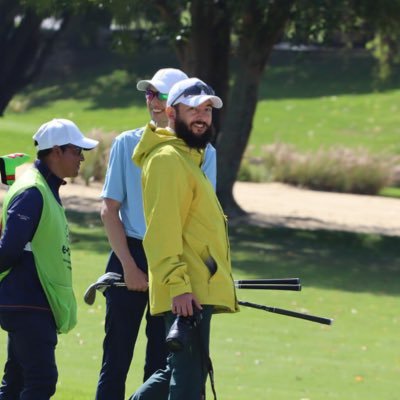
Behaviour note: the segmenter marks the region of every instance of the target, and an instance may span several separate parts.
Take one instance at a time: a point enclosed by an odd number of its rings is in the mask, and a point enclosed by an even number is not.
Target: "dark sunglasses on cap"
[[[154,91],[150,89],[148,89],[145,91],[145,95],[148,100],[148,101],[152,101],[155,97],[159,100],[162,101],[166,101],[168,97],[168,94],[166,94],[159,92]]]
[[[209,86],[200,82],[197,82],[196,84],[187,88],[181,93],[172,101],[171,100],[171,105],[172,107],[181,96],[186,97],[190,96],[203,94],[210,95],[215,95],[215,93],[213,89]]]

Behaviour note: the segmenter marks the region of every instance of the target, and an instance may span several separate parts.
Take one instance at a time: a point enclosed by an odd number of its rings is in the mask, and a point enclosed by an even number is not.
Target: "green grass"
[[[260,87],[259,100],[249,143],[259,150],[262,145],[279,141],[292,144],[301,150],[315,150],[337,145],[349,147],[364,147],[374,152],[400,153],[398,138],[400,131],[400,68],[394,69],[392,78],[384,84],[375,83],[373,73],[374,63],[366,54],[357,53],[318,52],[313,53],[275,52],[267,68]],[[15,98],[4,117],[0,119],[0,148],[3,154],[17,151],[32,152],[31,137],[40,124],[54,117],[64,117],[72,119],[86,132],[96,128],[109,132],[118,132],[142,125],[147,122],[148,116],[142,93],[135,89],[136,81],[146,75],[145,71],[155,71],[160,63],[135,67],[135,73],[123,72],[118,65],[109,61],[104,66],[101,62],[93,66],[84,65],[79,71],[62,77],[62,80],[53,78],[42,79]]]
[[[329,148],[338,145],[351,148],[363,147],[375,152],[382,152],[399,153],[400,149],[398,138],[400,134],[400,121],[399,117],[400,107],[400,90],[383,93],[331,96],[308,99],[263,100],[259,102],[254,124],[253,136],[250,143],[261,146],[267,143],[279,142],[292,144],[301,150],[317,150],[321,147]]]
[[[219,398],[226,400],[270,399],[279,400],[330,400],[397,400],[399,389],[400,360],[398,355],[399,309],[400,238],[346,233],[239,227],[231,230],[234,271],[235,278],[299,276],[304,286],[303,292],[239,291],[240,299],[335,318],[334,326],[330,327],[256,310],[244,309],[239,314],[216,316],[213,322],[212,354],[216,372],[216,382]],[[316,149],[336,144],[351,147],[365,147],[374,151],[398,152],[400,88],[398,74],[378,93],[371,77],[372,60],[361,57],[339,57],[333,54],[303,55],[281,54],[267,70],[261,87],[260,98],[250,143],[258,147],[278,140],[293,144],[302,149]],[[0,148],[2,154],[18,151],[33,154],[31,137],[41,123],[55,117],[71,118],[86,132],[95,128],[117,132],[144,124],[148,118],[142,96],[134,88],[137,77],[112,69],[87,72],[67,77],[61,82],[40,82],[15,99],[13,105],[0,120]],[[56,400],[85,400],[93,398],[100,366],[103,333],[104,299],[99,295],[93,308],[83,304],[82,297],[86,287],[102,273],[107,259],[108,246],[98,215],[69,213],[72,231],[75,288],[79,303],[79,324],[70,334],[60,336],[57,354],[60,375]],[[142,375],[144,341],[142,332],[127,385],[129,394],[139,384]],[[4,362],[6,342],[5,335],[0,333],[0,364]],[[154,62],[147,70],[155,70],[160,66]]]
[[[270,65],[266,69],[261,86],[258,106],[253,125],[251,144],[257,146],[278,141],[292,144],[302,150],[311,150],[338,145],[348,147],[364,147],[375,152],[383,151],[396,153],[400,151],[397,138],[400,132],[400,67],[394,68],[392,77],[385,83],[377,83],[374,77],[374,62],[365,54],[356,52],[350,53],[326,52],[302,53],[274,52]]]
[[[214,316],[212,331],[212,354],[219,397],[225,400],[272,399],[276,400],[297,399],[396,400],[400,387],[397,377],[400,372],[400,360],[396,351],[398,342],[400,300],[398,296],[400,285],[398,278],[400,270],[399,238],[336,232],[270,229],[243,226],[230,229],[235,279],[254,277],[301,277],[303,292],[254,291],[238,290],[238,297],[243,300],[334,318],[334,325],[327,326],[257,310],[243,308],[239,314]],[[79,324],[70,334],[59,336],[57,354],[60,376],[55,400],[85,400],[93,398],[100,366],[103,334],[104,300],[98,293],[95,305],[90,307],[83,303],[82,296],[87,286],[103,272],[107,257],[108,245],[97,214],[69,213],[72,231],[75,288],[79,303]],[[130,394],[141,381],[143,363],[144,335],[142,330],[126,391]],[[0,334],[0,363],[4,362],[5,336]]]
[[[396,198],[400,198],[400,188],[394,187],[387,187],[380,191],[379,195],[382,196]]]

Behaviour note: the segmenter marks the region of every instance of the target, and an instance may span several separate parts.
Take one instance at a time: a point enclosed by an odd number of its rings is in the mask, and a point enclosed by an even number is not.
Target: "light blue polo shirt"
[[[122,222],[127,236],[136,238],[142,240],[145,233],[145,224],[142,200],[141,175],[141,169],[134,164],[131,157],[134,149],[140,140],[144,128],[140,128],[135,130],[126,131],[122,133],[115,138],[111,149],[109,162],[101,197],[115,200],[121,203],[120,214],[120,218]],[[202,168],[215,189],[216,187],[216,149],[209,143],[205,152],[205,158]]]

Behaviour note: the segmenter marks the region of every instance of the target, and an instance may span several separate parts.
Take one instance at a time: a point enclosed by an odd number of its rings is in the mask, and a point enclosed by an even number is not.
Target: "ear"
[[[174,121],[175,121],[176,117],[176,111],[174,107],[168,106],[165,111],[167,116],[169,120]]]
[[[63,154],[63,152],[59,146],[58,145],[54,145],[56,146],[53,146],[52,151],[49,155],[53,154],[54,156],[59,157]]]

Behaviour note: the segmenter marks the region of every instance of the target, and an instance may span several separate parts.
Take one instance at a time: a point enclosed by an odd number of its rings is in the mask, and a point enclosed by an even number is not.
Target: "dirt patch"
[[[234,195],[240,205],[250,214],[249,218],[253,223],[265,226],[279,226],[304,229],[320,229],[382,234],[392,236],[400,236],[400,200],[374,196],[321,192],[302,189],[278,183],[259,184],[253,183],[236,183],[234,190]]]
[[[321,192],[301,189],[278,183],[265,183],[267,184],[237,182],[234,187],[234,196],[241,207],[250,214],[244,219],[261,226],[272,227],[276,226],[303,229],[320,229],[382,234],[392,236],[400,236],[400,200],[381,197]],[[102,185],[98,183],[94,183],[89,186],[73,183],[69,183],[60,189],[64,206],[69,209],[85,212],[99,212],[101,203],[100,196]],[[0,189],[0,203],[7,188],[3,185]],[[240,223],[240,220],[234,222]]]

